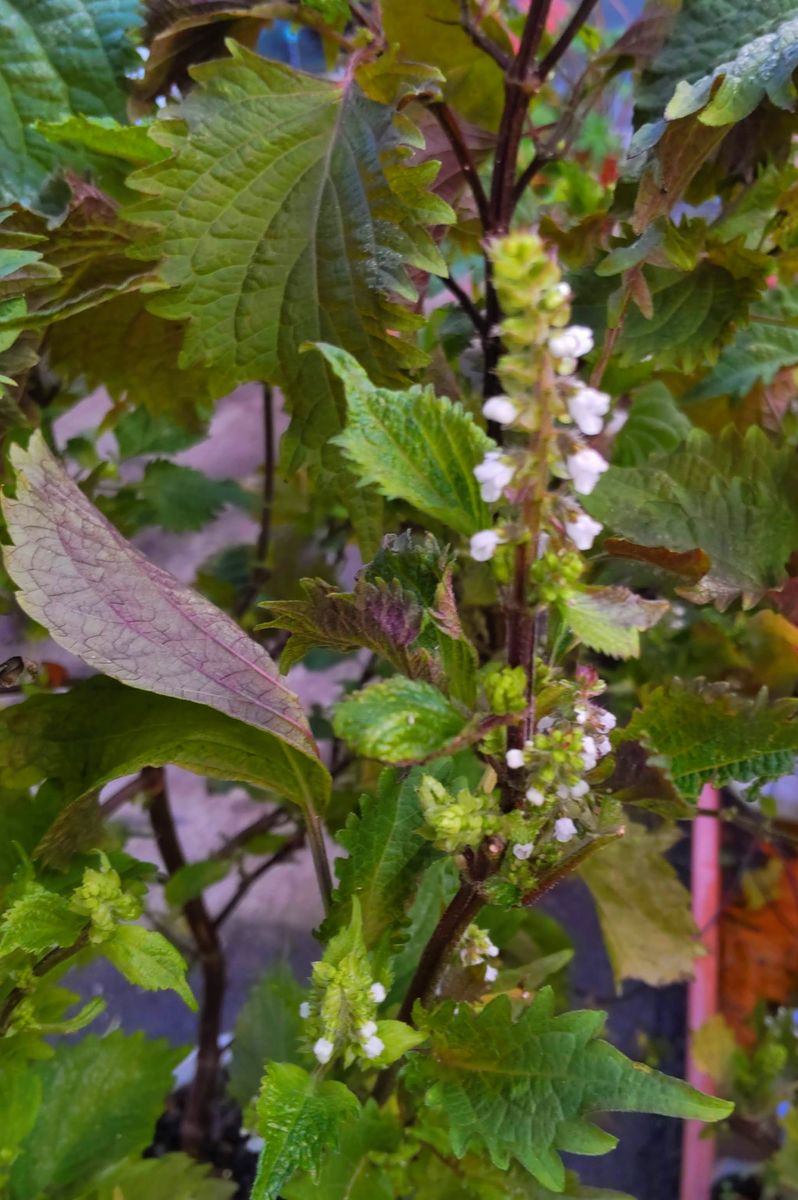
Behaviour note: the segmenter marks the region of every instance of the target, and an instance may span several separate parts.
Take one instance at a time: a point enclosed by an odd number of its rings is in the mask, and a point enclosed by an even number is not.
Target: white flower
[[[570,796],[575,799],[579,799],[588,793],[590,789],[589,784],[584,780],[582,780],[570,788]]]
[[[549,348],[554,358],[577,359],[592,351],[594,343],[592,331],[586,326],[573,325],[556,332],[549,340]]]
[[[555,722],[555,717],[548,715],[539,719],[536,726],[537,732],[545,732],[554,726]]]
[[[572,819],[567,817],[563,817],[556,820],[555,825],[555,837],[558,842],[565,843],[571,840],[577,833],[576,827]]]
[[[486,944],[485,953],[490,957],[495,957],[499,955],[499,948],[494,944],[488,940]]]
[[[608,469],[608,463],[599,453],[591,448],[584,448],[569,456],[566,461],[567,470],[577,492],[583,494],[591,494],[601,474]]]
[[[533,787],[530,787],[526,793],[526,798],[533,806],[538,807],[542,806],[546,800],[545,794]]]
[[[373,1021],[369,1021],[359,1028],[359,1035],[361,1040],[365,1041],[377,1033],[377,1024]]]
[[[605,736],[603,736],[597,740],[597,751],[600,758],[610,753],[612,748],[610,739]]]
[[[511,482],[515,472],[513,464],[502,459],[500,450],[487,452],[484,460],[474,468],[473,472],[480,485],[481,496],[488,504],[499,500],[505,487]]]
[[[482,412],[486,419],[494,421],[502,425],[511,425],[518,415],[518,410],[516,405],[508,396],[500,395],[492,397],[485,402],[482,408]]]
[[[567,786],[563,785],[559,785],[556,790],[557,797],[563,800],[566,800],[570,798],[570,790]]]
[[[589,386],[579,385],[569,397],[567,401],[568,410],[572,419],[582,432],[587,435],[595,435],[601,432],[603,425],[602,417],[608,412],[610,404],[610,396]]]
[[[526,860],[530,857],[533,850],[533,842],[522,844],[514,844],[512,852],[515,857],[520,860]]]
[[[586,723],[588,715],[588,710],[586,706],[582,705],[577,705],[575,708],[575,720],[577,724],[582,725]]]
[[[524,754],[522,750],[518,749],[510,749],[505,754],[507,766],[513,769],[521,769],[524,765]]]
[[[313,1047],[313,1052],[319,1063],[324,1064],[328,1063],[332,1056],[334,1049],[334,1044],[329,1040],[321,1036],[315,1043]]]
[[[382,983],[376,982],[371,985],[370,992],[371,998],[378,1004],[380,1004],[386,1000],[386,990]]]
[[[601,523],[593,519],[587,514],[581,511],[570,515],[572,519],[565,521],[565,528],[568,535],[578,549],[584,551],[591,548],[595,539],[601,531],[603,527]]]
[[[488,965],[485,969],[484,976],[484,981],[487,983],[493,983],[498,977],[498,971],[496,967]]]
[[[590,736],[584,736],[582,742],[582,759],[585,770],[591,770],[596,766],[598,759],[598,752],[596,742],[594,738]]]
[[[299,1015],[301,1019],[308,1019],[310,1015],[310,1006],[309,1002],[305,1001],[300,1004],[299,1009]]]
[[[370,1036],[367,1041],[362,1045],[363,1052],[368,1059],[373,1059],[379,1057],[385,1049],[384,1043],[378,1036]]]
[[[609,733],[617,725],[617,720],[614,714],[597,706],[594,710],[594,724],[605,734]]]
[[[472,535],[470,541],[470,554],[475,561],[482,562],[490,560],[494,555],[497,548],[504,541],[504,537],[500,531],[492,529],[486,529]]]

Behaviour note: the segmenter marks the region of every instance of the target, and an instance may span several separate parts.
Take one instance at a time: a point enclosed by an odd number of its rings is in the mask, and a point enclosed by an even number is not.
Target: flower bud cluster
[[[307,1022],[308,1038],[312,1040],[312,1051],[319,1064],[327,1064],[336,1054],[343,1054],[345,1066],[358,1059],[365,1064],[380,1057],[386,1047],[379,1035],[378,1009],[387,997],[384,982],[371,979],[368,958],[363,954],[355,951],[343,957],[336,965],[321,960],[313,965],[311,998],[299,1005],[299,1016]]]
[[[123,890],[119,874],[111,866],[106,856],[100,852],[101,865],[99,869],[85,868],[80,884],[70,898],[70,909],[90,919],[89,941],[95,944],[107,941],[113,934],[117,925],[121,922],[136,920],[142,913],[143,907],[139,898]]]
[[[495,960],[499,954],[499,949],[491,940],[486,930],[475,924],[470,924],[466,929],[457,947],[457,953],[460,963],[465,967],[475,967],[485,964],[484,975],[484,981],[489,984],[495,982],[498,976],[498,967],[489,960]]]
[[[481,677],[483,687],[491,712],[500,715],[524,711],[527,701],[527,682],[526,673],[522,667],[500,667],[496,664],[491,664],[483,670]]]
[[[483,499],[492,506],[502,501],[521,506],[536,474],[539,479],[541,461],[551,472],[571,482],[571,493],[550,497],[542,515],[561,540],[581,551],[590,549],[602,526],[582,510],[574,496],[591,493],[608,464],[597,450],[585,444],[584,438],[599,435],[610,406],[609,396],[575,377],[580,360],[593,349],[593,334],[587,327],[571,323],[570,287],[562,280],[559,265],[535,232],[514,233],[491,244],[495,285],[505,316],[500,329],[505,352],[500,361],[499,376],[506,393],[489,398],[482,407],[486,419],[527,436],[527,443],[491,449],[474,469]],[[525,536],[525,530],[510,522],[472,535],[470,553],[477,562],[493,558],[499,546]],[[538,439],[530,451],[529,438]]]
[[[475,794],[462,787],[454,797],[434,776],[425,775],[422,779],[418,794],[427,823],[436,846],[446,852],[453,853],[467,846],[477,846],[490,829],[493,804],[490,797],[482,793]]]

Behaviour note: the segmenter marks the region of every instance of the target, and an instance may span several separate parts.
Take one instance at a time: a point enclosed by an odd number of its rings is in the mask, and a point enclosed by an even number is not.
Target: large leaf
[[[387,497],[403,499],[424,513],[467,536],[488,526],[490,518],[472,470],[495,445],[462,407],[445,398],[436,397],[432,389],[415,386],[399,393],[373,385],[365,370],[349,353],[328,344],[319,348],[345,386],[347,406],[346,428],[336,439],[357,472],[362,486],[373,484]]]
[[[279,963],[263,976],[251,989],[237,1017],[229,1073],[230,1077],[229,1090],[243,1107],[258,1093],[267,1060],[284,1063],[298,1061],[302,1024],[298,1009],[305,993],[287,965]]]
[[[298,699],[284,683],[268,654],[218,609],[153,564],[120,537],[73,482],[36,433],[25,450],[15,445],[10,454],[16,473],[16,497],[2,500],[12,546],[5,548],[6,568],[19,589],[18,600],[25,611],[46,626],[60,644],[98,670],[133,686],[162,695],[204,703],[229,716],[265,730],[303,754],[315,758],[316,748]]]
[[[333,916],[337,923],[345,923],[352,896],[358,896],[363,915],[363,936],[367,949],[373,950],[387,932],[397,937],[406,918],[406,909],[420,874],[439,856],[431,842],[420,835],[425,822],[417,792],[423,772],[417,769],[403,775],[393,770],[384,770],[380,777],[376,796],[363,795],[359,813],[350,815],[345,828],[339,835],[339,840],[349,854],[336,862],[339,884]]]
[[[0,204],[17,202],[29,207],[57,211],[66,202],[66,188],[46,188],[59,164],[82,165],[81,154],[71,154],[47,141],[35,127],[37,121],[57,121],[74,114],[125,119],[125,96],[122,87],[124,71],[135,61],[126,33],[140,23],[140,0],[0,0]]]
[[[703,785],[710,782],[720,786],[734,780],[742,782],[763,781],[791,773],[798,748],[798,702],[784,699],[770,705],[765,694],[752,701],[736,696],[721,685],[689,686],[678,682],[654,689],[624,731],[624,738],[640,738],[663,761],[680,792],[689,800],[696,800]]]
[[[616,983],[625,978],[640,979],[654,987],[683,980],[692,976],[693,961],[700,952],[695,923],[692,917],[690,895],[664,855],[678,838],[678,832],[665,825],[650,832],[636,822],[629,822],[624,837],[585,860],[579,871],[594,897]]]
[[[327,779],[323,766],[280,739],[208,707],[132,689],[105,678],[95,678],[76,685],[67,693],[38,694],[20,704],[6,707],[0,715],[0,787],[32,787],[49,777],[59,780],[63,804],[73,801],[111,781],[149,766],[175,764],[202,775],[271,788],[303,805],[308,789],[320,800],[326,795]]]
[[[93,1191],[81,1196],[81,1200],[131,1200],[231,1200],[236,1190],[235,1182],[212,1175],[213,1167],[206,1163],[200,1163],[181,1153],[170,1153],[157,1158],[133,1159],[116,1166],[105,1172]]]
[[[338,704],[334,717],[334,729],[358,754],[385,762],[399,764],[425,760],[441,750],[465,729],[465,719],[438,689],[422,681],[395,676],[385,682],[371,685],[351,695]]]
[[[684,81],[692,83],[711,73],[722,63],[734,58],[738,51],[758,37],[775,29],[785,19],[795,14],[798,10],[795,0],[753,0],[743,5],[734,0],[684,0],[667,39],[646,73],[635,97],[637,105],[643,111],[658,115],[663,112],[678,84]]]
[[[388,43],[398,45],[398,58],[411,64],[428,63],[440,70],[444,77],[443,94],[455,109],[477,125],[494,130],[499,124],[504,96],[502,72],[498,65],[473,43],[461,26],[461,6],[458,0],[382,0],[383,26]],[[489,19],[483,22],[483,29],[503,47],[510,50],[506,35],[498,24]]]
[[[640,466],[653,456],[672,451],[686,438],[692,424],[680,409],[663,383],[656,381],[640,389],[635,395],[627,418],[613,442],[612,449],[612,461],[614,465],[622,467]],[[726,352],[722,351],[721,360]]]
[[[194,68],[196,85],[174,118],[152,131],[155,139],[173,150],[173,158],[139,173],[131,183],[149,196],[138,205],[136,219],[153,227],[143,237],[142,256],[163,258],[163,279],[172,289],[153,305],[161,315],[189,320],[183,362],[211,366],[220,387],[259,378],[283,387],[294,415],[291,439],[318,448],[340,427],[342,413],[325,366],[318,356],[298,353],[306,340],[327,340],[348,348],[381,383],[399,382],[402,367],[418,364],[421,356],[406,335],[418,321],[389,296],[414,294],[405,272],[405,263],[439,272],[444,266],[435,244],[419,223],[440,224],[453,219],[450,208],[428,192],[436,166],[407,167],[390,108],[365,99],[354,84],[343,86],[269,62],[230,42],[231,58]]]
[[[161,1041],[149,1041],[140,1033],[127,1036],[118,1031],[101,1038],[90,1036],[77,1043],[60,1043],[52,1059],[38,1064],[33,1073],[41,1079],[43,1100],[34,1126],[25,1141],[11,1174],[11,1200],[27,1200],[40,1195],[57,1200],[74,1195],[79,1185],[86,1187],[94,1174],[123,1157],[140,1153],[150,1142],[157,1117],[161,1114],[165,1098],[172,1086],[172,1072],[184,1052]]]
[[[798,303],[793,295],[780,289],[768,292],[752,314],[752,323],[740,331],[734,341],[723,349],[713,370],[688,391],[682,402],[687,404],[696,401],[723,396],[739,401],[749,394],[758,383],[770,385],[780,370],[798,365]],[[763,317],[763,321],[757,321],[757,316]]]
[[[669,455],[651,458],[644,467],[611,467],[583,503],[592,515],[631,542],[679,552],[701,549],[712,562],[707,575],[685,595],[700,602],[711,600],[723,608],[741,594],[745,605],[755,603],[767,589],[776,587],[784,581],[786,563],[798,545],[798,478],[791,448],[773,446],[758,428],[751,428],[743,438],[730,428],[717,438],[698,430],[692,431],[686,441]]]
[[[362,1108],[358,1121],[348,1123],[334,1148],[325,1155],[317,1175],[313,1177],[305,1176],[295,1178],[282,1190],[286,1200],[394,1200],[395,1190],[390,1174],[384,1167],[384,1156],[396,1152],[400,1145],[401,1132],[397,1119],[391,1112],[378,1109],[372,1100]]]
[[[355,1121],[360,1110],[359,1101],[343,1083],[321,1080],[293,1064],[272,1063],[268,1067],[256,1108],[255,1129],[265,1139],[252,1192],[252,1200],[275,1200],[284,1185],[298,1169],[317,1169],[324,1150],[336,1142],[345,1123]]]
[[[443,1108],[449,1120],[453,1152],[461,1158],[468,1148],[482,1144],[495,1164],[504,1169],[515,1158],[546,1187],[562,1191],[566,1176],[558,1150],[599,1155],[613,1148],[617,1141],[586,1118],[600,1111],[633,1111],[713,1121],[723,1118],[733,1108],[728,1102],[708,1097],[681,1082],[632,1061],[599,1037],[606,1015],[600,1012],[581,1011],[554,1016],[552,990],[544,987],[516,1022],[509,999],[501,995],[478,1013],[468,1006],[446,1003],[430,1014],[417,1013],[430,1035],[431,1054],[415,1058],[412,1081],[427,1088],[427,1103]]]

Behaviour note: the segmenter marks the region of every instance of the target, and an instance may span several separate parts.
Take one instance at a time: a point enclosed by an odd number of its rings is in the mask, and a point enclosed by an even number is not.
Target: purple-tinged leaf
[[[286,685],[269,655],[214,605],[153,564],[127,543],[94,507],[47,448],[39,432],[34,434],[27,449],[11,447],[11,460],[16,472],[16,497],[2,500],[12,545],[4,549],[7,570],[19,588],[18,599],[25,612],[48,628],[53,638],[92,667],[127,684],[159,694],[197,702],[269,732],[308,755],[317,756],[316,747],[298,698]]]

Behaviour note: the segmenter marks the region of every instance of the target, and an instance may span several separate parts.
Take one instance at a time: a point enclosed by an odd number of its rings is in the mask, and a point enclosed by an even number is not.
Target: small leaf
[[[250,990],[236,1020],[231,1062],[229,1090],[242,1106],[246,1106],[259,1090],[267,1062],[298,1062],[303,1022],[299,1014],[299,1007],[305,993],[286,964],[279,963],[265,974]]]
[[[91,152],[117,158],[137,166],[141,166],[161,160],[169,154],[149,136],[150,124],[123,125],[110,116],[91,116],[80,113],[66,117],[59,121],[37,121],[35,129],[51,143],[84,147]]]
[[[130,983],[147,990],[174,990],[192,1010],[197,1010],[197,1003],[185,979],[186,965],[179,951],[162,935],[138,925],[123,925],[116,928],[112,938],[103,944],[103,953]]]
[[[68,898],[55,894],[36,882],[25,885],[25,892],[7,908],[0,924],[0,957],[19,949],[39,957],[55,947],[69,947],[76,941],[85,924],[85,919],[69,909]]]
[[[372,685],[344,699],[336,708],[333,722],[336,735],[344,739],[356,753],[390,763],[401,763],[424,760],[441,751],[465,729],[465,719],[435,687],[422,681],[415,681],[396,676],[385,682]]]
[[[676,828],[665,826],[650,831],[635,822],[629,822],[623,838],[608,845],[583,863],[579,872],[587,884],[596,904],[603,935],[617,986],[623,978],[636,978],[655,988],[692,977],[694,960],[701,952],[697,929],[692,916],[690,895],[664,855],[679,837]]]
[[[252,1200],[276,1200],[284,1185],[297,1170],[317,1169],[324,1151],[336,1142],[344,1125],[356,1120],[360,1109],[359,1103],[351,1091],[341,1083],[316,1079],[297,1065],[272,1063],[267,1068],[255,1115],[255,1130],[265,1139],[252,1192]]]
[[[376,796],[363,795],[358,813],[352,813],[338,838],[349,856],[336,862],[339,881],[332,918],[336,926],[346,922],[353,896],[358,897],[363,913],[363,937],[367,949],[373,950],[387,933],[395,940],[401,931],[407,905],[417,880],[426,867],[439,856],[431,842],[420,835],[425,822],[417,792],[422,772],[416,769],[403,776],[399,772],[385,769],[380,776]],[[449,772],[448,765],[441,764],[426,771],[438,775]]]
[[[212,479],[196,469],[164,460],[157,460],[147,464],[143,478],[135,487],[148,509],[147,520],[168,532],[184,532],[198,530],[218,516],[226,506],[235,506],[250,512],[252,508],[252,497],[236,481],[224,479]]]
[[[297,697],[286,687],[269,655],[221,611],[154,565],[119,537],[52,456],[40,434],[35,433],[26,451],[15,445],[10,454],[16,473],[16,497],[2,500],[12,546],[5,548],[5,566],[19,588],[18,601],[28,614],[46,626],[55,640],[93,667],[137,688],[201,703],[267,731],[305,755],[316,757],[316,747]]]
[[[54,1056],[31,1070],[42,1085],[42,1105],[11,1172],[11,1200],[27,1200],[38,1195],[67,1196],[85,1190],[97,1173],[123,1157],[139,1155],[151,1141],[156,1120],[161,1115],[165,1098],[173,1086],[172,1071],[185,1052],[162,1041],[148,1041],[141,1032],[128,1036],[116,1030],[102,1038],[89,1036],[78,1042],[62,1042],[57,1045]]]
[[[178,908],[183,907],[187,901],[199,896],[209,887],[225,879],[234,865],[232,859],[209,858],[184,865],[169,878],[164,889],[164,897],[169,905]]]
[[[86,1200],[124,1200],[232,1200],[236,1190],[236,1184],[212,1174],[214,1168],[209,1163],[200,1163],[182,1153],[169,1153],[159,1157],[125,1161],[104,1173],[96,1188]]]
[[[399,393],[374,386],[361,366],[344,351],[328,345],[318,347],[346,387],[347,419],[344,432],[335,439],[358,471],[362,485],[373,484],[387,497],[404,499],[414,507],[466,536],[489,525],[489,514],[472,471],[494,445],[459,404],[435,396],[431,388],[414,387]]]
[[[563,612],[568,625],[580,640],[592,649],[612,657],[625,659],[639,655],[639,632],[654,626],[669,608],[667,601],[645,600],[623,587],[584,588],[571,593]]]
[[[395,1154],[401,1142],[401,1131],[395,1115],[386,1109],[380,1110],[373,1101],[368,1101],[361,1111],[356,1121],[348,1121],[341,1130],[335,1146],[324,1157],[317,1175],[296,1177],[282,1190],[286,1200],[394,1200],[395,1192],[390,1172],[385,1169],[385,1155]]]
[[[431,1053],[411,1060],[409,1083],[427,1088],[426,1101],[434,1107],[442,1107],[448,1118],[453,1151],[459,1158],[476,1145],[484,1146],[495,1165],[503,1169],[515,1158],[545,1186],[562,1192],[566,1174],[557,1150],[605,1154],[617,1141],[586,1120],[589,1115],[601,1111],[632,1111],[716,1121],[730,1113],[732,1104],[703,1095],[682,1082],[633,1062],[598,1037],[606,1014],[584,1011],[554,1016],[552,991],[545,987],[515,1022],[508,997],[499,997],[477,1012],[466,1006],[447,1002],[431,1013],[416,1009],[421,1027],[430,1030]]]

